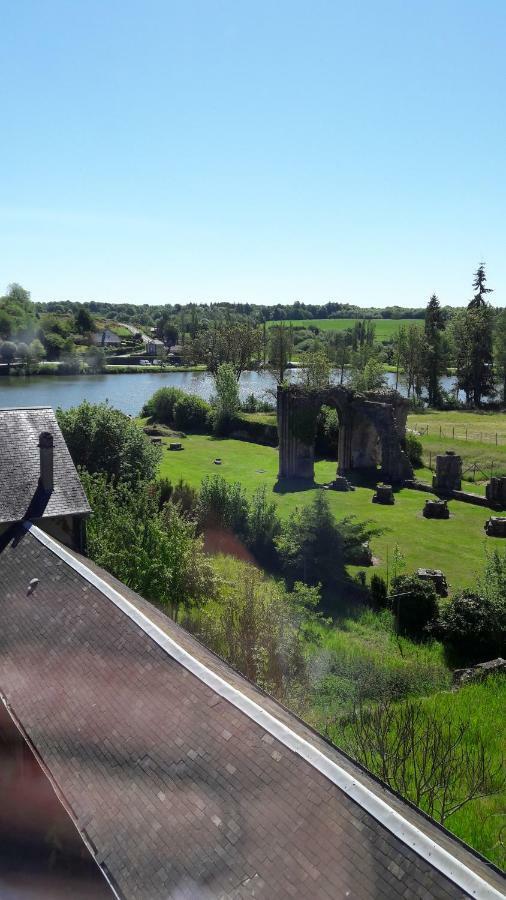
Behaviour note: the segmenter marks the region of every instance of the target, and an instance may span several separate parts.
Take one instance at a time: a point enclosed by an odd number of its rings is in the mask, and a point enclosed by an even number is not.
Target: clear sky
[[[304,0],[1,0],[0,291],[11,281],[20,281],[36,300],[60,299],[153,302],[232,300],[272,302],[343,300],[361,305],[423,305],[434,290],[443,303],[461,304],[470,298],[472,274],[482,258],[486,261],[492,300],[506,306],[505,214],[506,210],[506,3],[502,0]]]

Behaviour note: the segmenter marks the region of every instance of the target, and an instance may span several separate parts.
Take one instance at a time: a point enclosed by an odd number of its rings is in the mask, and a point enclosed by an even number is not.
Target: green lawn
[[[306,328],[311,326],[315,326],[322,331],[343,331],[353,327],[357,319],[306,319],[302,320],[286,320],[285,324],[290,324],[296,327]],[[419,325],[423,324],[423,320],[403,319],[374,319],[375,329],[375,336],[378,341],[385,341],[389,340],[397,333],[398,329],[401,324],[408,325],[414,323]],[[282,323],[278,321],[273,321],[268,323],[269,328],[270,326]]]
[[[450,501],[451,517],[448,521],[427,520],[420,514],[426,498],[424,494],[413,490],[403,489],[396,495],[396,504],[390,508],[372,504],[372,489],[368,487],[357,487],[356,491],[347,493],[328,492],[329,501],[337,517],[355,515],[361,520],[370,520],[385,529],[384,533],[372,541],[372,549],[380,564],[373,570],[383,575],[397,543],[405,556],[408,572],[419,566],[442,568],[453,590],[472,583],[483,564],[486,544],[495,545],[495,540],[485,537],[483,526],[488,516],[486,509]],[[278,454],[275,448],[228,439],[218,439],[204,435],[192,435],[183,441],[184,451],[172,453],[165,448],[169,440],[164,439],[164,454],[159,473],[175,482],[182,478],[197,488],[205,475],[221,474],[230,481],[240,481],[248,493],[264,483],[278,505],[280,514],[283,518],[296,508],[309,502],[317,487],[301,490],[298,484],[289,485],[282,494],[275,490],[278,465]],[[317,482],[331,481],[335,473],[336,462],[317,462],[315,469]],[[212,461],[220,456],[222,464],[218,466]]]

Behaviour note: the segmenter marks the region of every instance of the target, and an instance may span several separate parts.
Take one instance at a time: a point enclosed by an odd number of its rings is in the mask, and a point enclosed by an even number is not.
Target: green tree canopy
[[[123,480],[133,487],[143,480],[154,479],[160,455],[160,448],[152,444],[141,428],[128,416],[105,403],[93,405],[84,400],[79,406],[67,410],[57,409],[57,419],[75,465],[86,468],[90,473],[101,472],[114,481]]]

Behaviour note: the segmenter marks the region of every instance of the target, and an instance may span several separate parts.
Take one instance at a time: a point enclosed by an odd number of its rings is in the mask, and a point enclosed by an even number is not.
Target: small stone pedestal
[[[372,502],[377,503],[384,505],[393,505],[395,502],[392,486],[387,484],[378,484],[376,488],[375,494],[373,495]]]
[[[492,477],[486,486],[486,497],[490,504],[492,506],[497,509],[506,509],[506,477]]]
[[[179,451],[183,449],[182,444],[179,442],[171,442],[169,446],[169,450],[172,451]]]
[[[438,455],[436,458],[436,473],[433,477],[432,485],[434,490],[444,493],[451,493],[452,491],[461,489],[462,466],[462,459],[453,451],[446,451],[445,455]]]
[[[355,490],[355,486],[351,485],[345,476],[336,476],[336,478],[326,486],[329,490],[333,490],[337,491],[344,492]]]
[[[449,519],[450,513],[446,500],[440,500],[426,499],[423,511],[423,517],[435,519]]]
[[[419,568],[416,573],[418,577],[422,580],[430,581],[433,584],[437,594],[442,597],[448,597],[448,585],[445,577],[441,570],[437,570],[424,568]]]
[[[502,538],[506,538],[506,517],[491,516],[484,525],[484,529],[487,535]]]

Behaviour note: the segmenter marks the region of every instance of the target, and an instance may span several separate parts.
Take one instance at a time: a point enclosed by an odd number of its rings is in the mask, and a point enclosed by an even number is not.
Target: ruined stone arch
[[[321,390],[311,390],[299,385],[278,386],[277,397],[277,409],[279,444],[279,479],[290,478],[300,478],[310,481],[314,481],[314,450],[316,419],[319,411],[323,405],[334,407],[339,415],[338,474],[344,475],[354,470],[362,470],[374,468],[381,463],[381,478],[397,485],[413,475],[411,466],[403,447],[405,435],[408,404],[396,391],[381,393],[374,392],[361,394],[342,386],[334,386]]]

